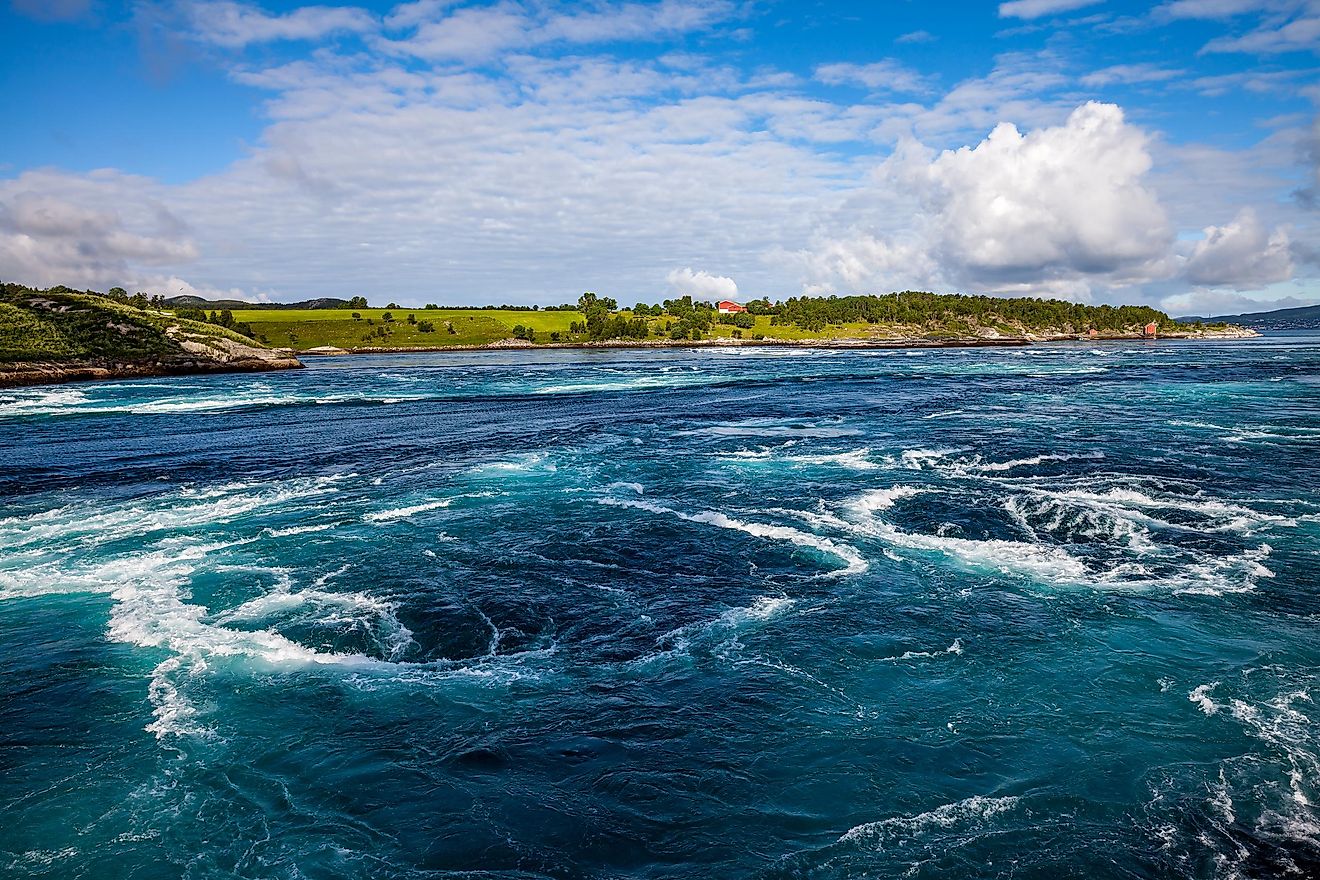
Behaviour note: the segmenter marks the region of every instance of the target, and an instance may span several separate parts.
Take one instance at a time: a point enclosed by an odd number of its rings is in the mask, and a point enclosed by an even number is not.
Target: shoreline
[[[1231,340],[1257,338],[1263,334],[1250,330],[1237,330],[1225,333],[1171,333],[1155,337],[1132,335],[1110,335],[1091,338],[1068,334],[1014,337],[962,337],[943,339],[904,337],[881,339],[768,339],[754,340],[725,338],[694,340],[608,340],[593,342],[537,343],[508,339],[490,343],[469,345],[341,348],[324,346],[298,352],[285,348],[267,350],[271,357],[209,362],[195,361],[181,364],[90,362],[71,363],[39,362],[0,364],[0,389],[123,379],[260,372],[304,368],[301,357],[349,356],[356,355],[498,351],[565,350],[601,350],[786,348],[846,350],[984,348],[1024,347],[1042,343],[1077,342],[1093,344],[1118,341],[1209,340]]]
[[[86,362],[67,364],[43,362],[0,364],[0,390],[34,386],[144,378],[264,372],[291,369],[301,369],[305,367],[296,357],[288,356],[265,361],[225,363],[171,365],[163,364],[93,363]]]
[[[573,350],[635,350],[677,348],[811,348],[841,350],[899,349],[910,348],[977,348],[1022,347],[1044,343],[1068,342],[1097,343],[1122,341],[1207,340],[1233,340],[1261,337],[1260,333],[1249,329],[1224,333],[1171,333],[1150,337],[1135,334],[1082,337],[1071,334],[1013,337],[957,337],[945,339],[906,337],[879,339],[847,338],[825,339],[762,339],[758,340],[725,338],[694,340],[607,340],[592,342],[557,342],[537,343],[508,339],[490,343],[425,346],[364,346],[349,348],[321,346],[303,350],[281,349],[299,357],[317,357],[374,354],[430,353],[486,351]]]

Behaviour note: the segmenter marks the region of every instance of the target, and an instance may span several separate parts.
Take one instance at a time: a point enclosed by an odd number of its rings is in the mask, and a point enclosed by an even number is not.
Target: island
[[[1067,301],[908,291],[885,294],[705,302],[688,295],[622,309],[614,298],[585,292],[574,304],[477,306],[370,307],[365,297],[327,298],[284,304],[137,295],[115,288],[104,294],[61,287],[41,291],[8,283],[0,286],[0,385],[136,376],[285,369],[302,366],[297,356],[395,352],[533,348],[711,346],[897,347],[1004,346],[1066,340],[1237,338],[1259,335],[1256,331],[1224,323],[1180,322],[1149,306],[1084,305]]]

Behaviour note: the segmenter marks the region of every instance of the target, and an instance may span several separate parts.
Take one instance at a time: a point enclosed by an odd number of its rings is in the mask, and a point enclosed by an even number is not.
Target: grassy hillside
[[[156,308],[144,308],[91,292],[59,288],[37,290],[13,284],[0,284],[0,382],[6,384],[61,380],[66,367],[83,369],[78,379],[103,374],[139,375],[222,370],[268,369],[300,366],[295,359],[267,350],[247,338],[220,326],[186,320]],[[96,368],[100,373],[87,373],[85,368]]]

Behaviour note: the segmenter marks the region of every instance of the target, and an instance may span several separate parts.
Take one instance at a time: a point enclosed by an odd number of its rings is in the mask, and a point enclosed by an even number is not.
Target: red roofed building
[[[733,301],[725,300],[717,303],[717,309],[719,314],[732,314],[745,312],[748,310],[743,306]]]
[[[1144,331],[1144,335],[1147,337],[1155,337],[1157,334],[1157,324],[1153,322],[1146,324]]]

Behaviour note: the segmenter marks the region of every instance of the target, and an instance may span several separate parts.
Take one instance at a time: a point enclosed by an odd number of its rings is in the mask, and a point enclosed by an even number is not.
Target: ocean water
[[[72,385],[0,392],[0,869],[5,878],[407,878],[1316,877],[1320,864],[1320,337],[1277,335],[1254,341],[1073,344],[982,350],[539,351],[318,359],[301,372]]]

